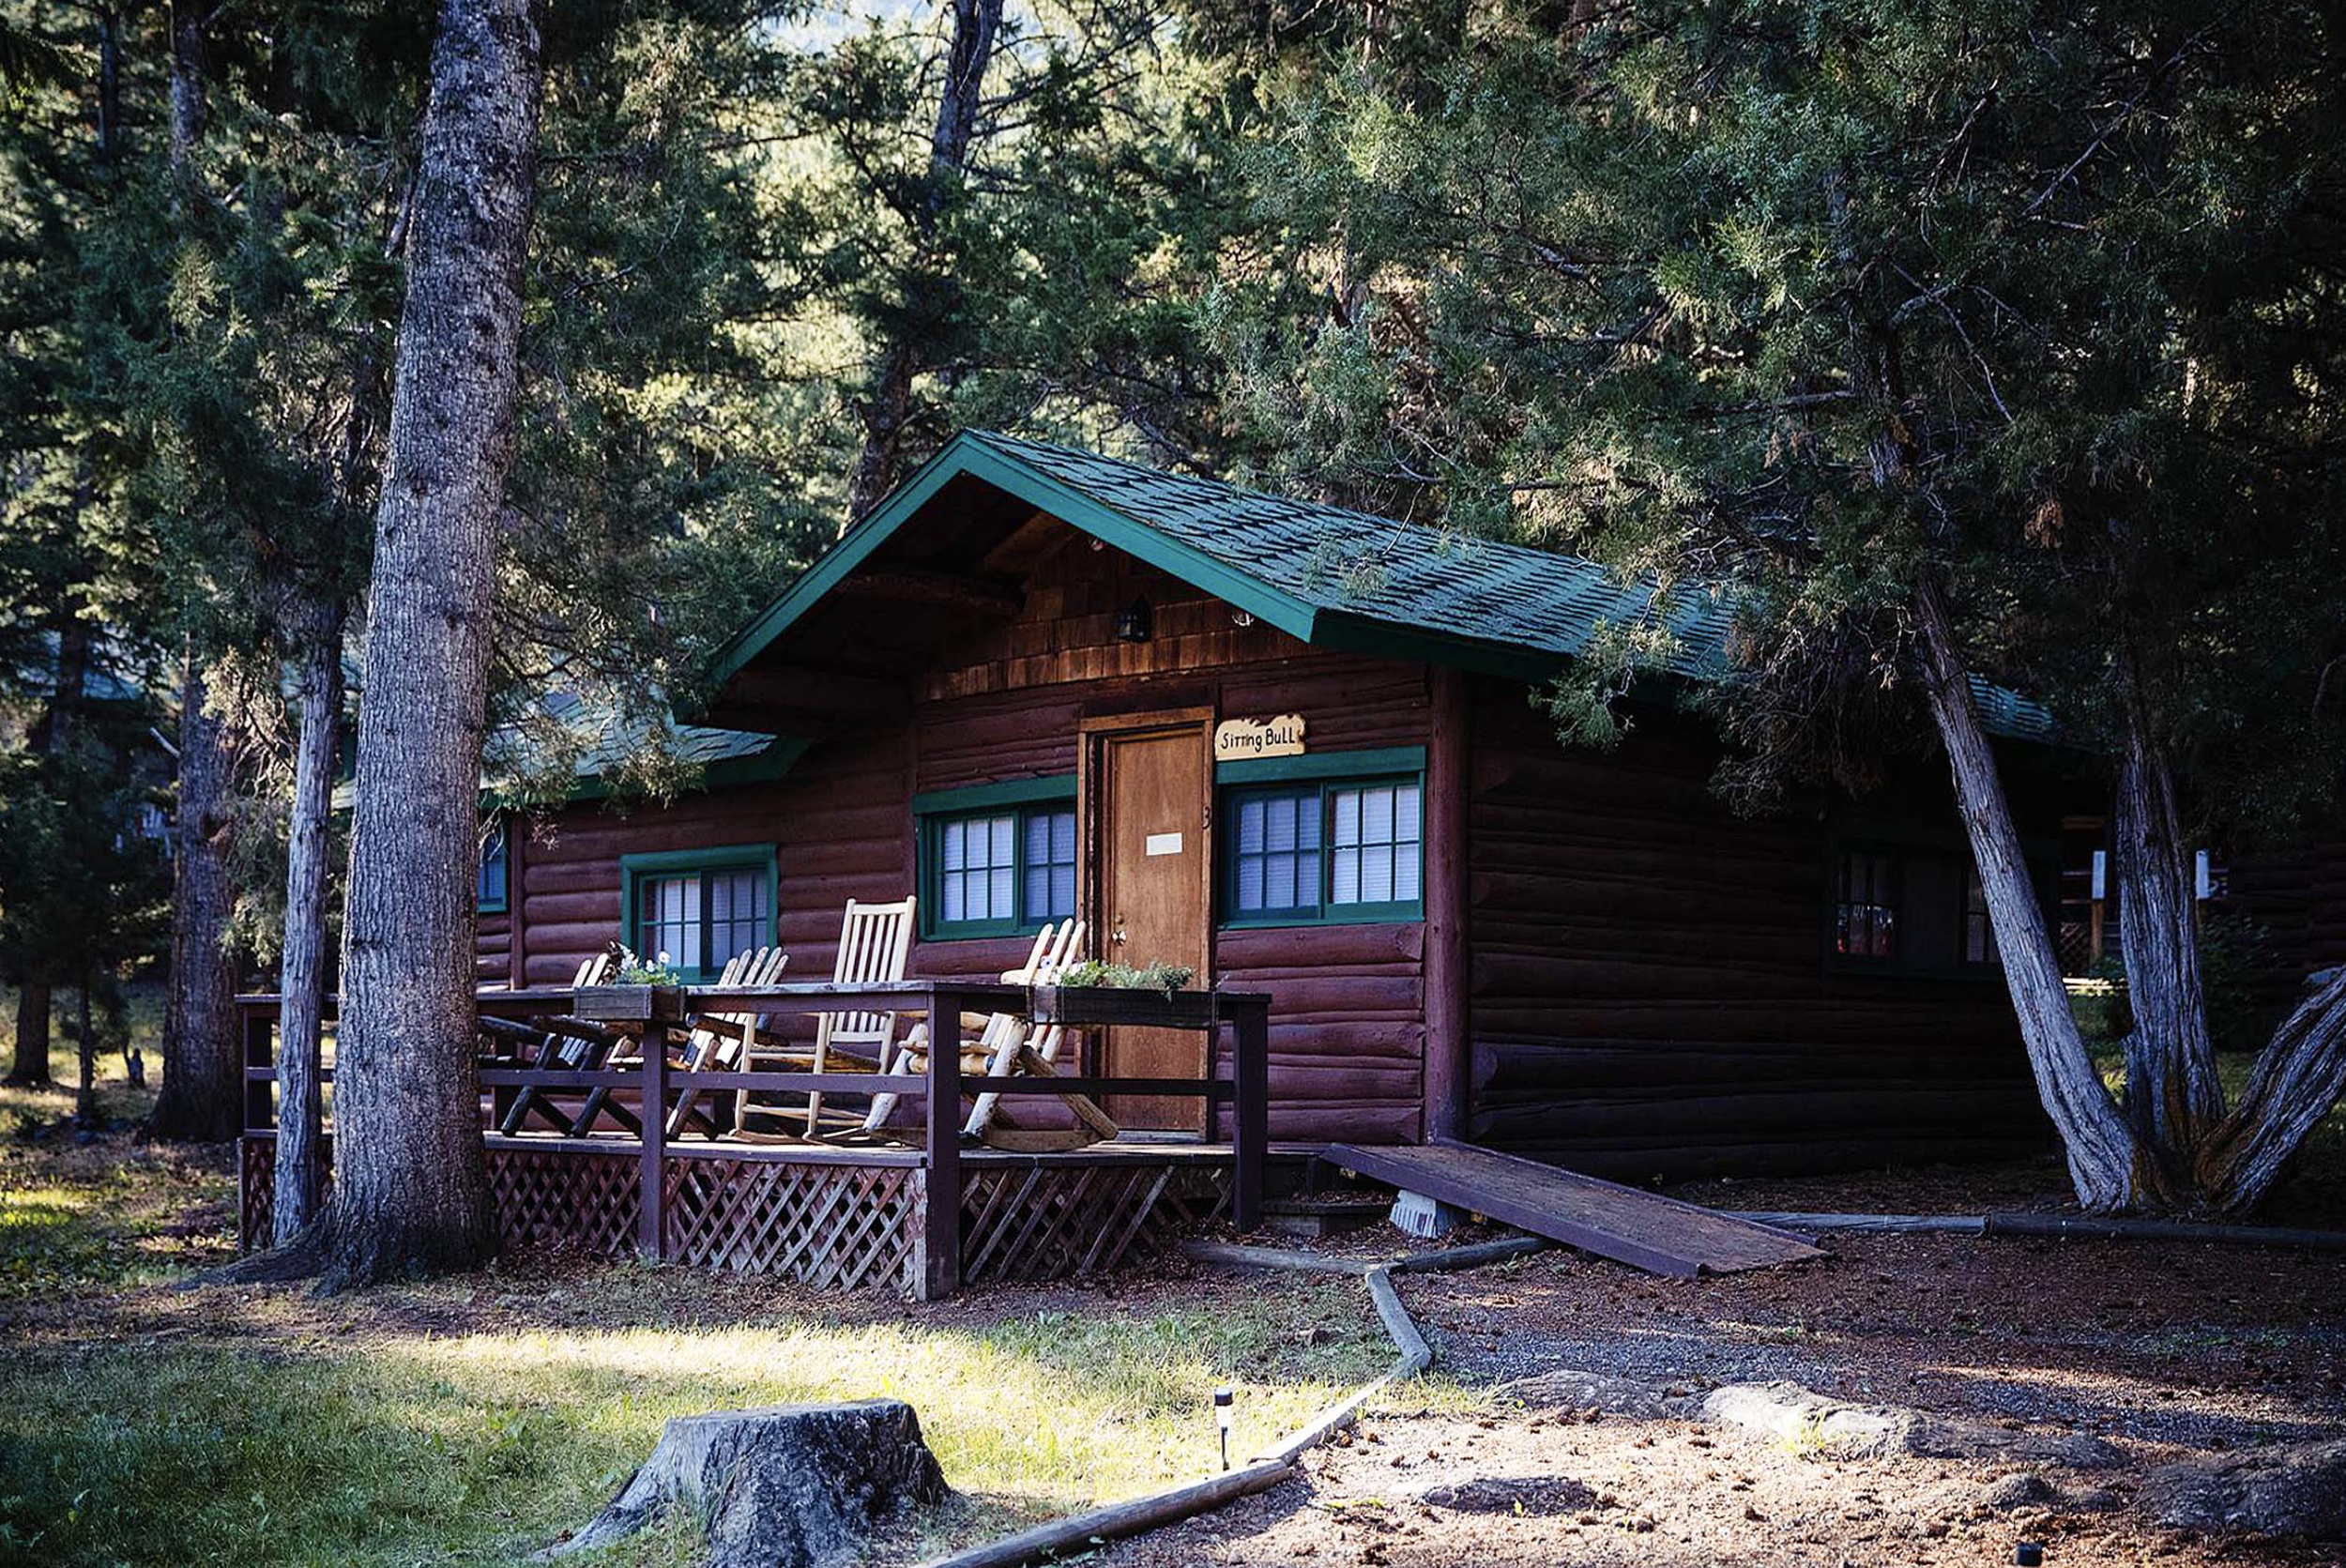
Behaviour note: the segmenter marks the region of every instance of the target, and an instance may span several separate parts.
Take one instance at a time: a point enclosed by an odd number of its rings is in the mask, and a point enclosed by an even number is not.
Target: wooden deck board
[[[1817,1248],[1790,1234],[1684,1202],[1463,1143],[1440,1140],[1426,1145],[1392,1147],[1332,1145],[1324,1158],[1342,1168],[1650,1271],[1687,1278],[1772,1266],[1822,1256]]]

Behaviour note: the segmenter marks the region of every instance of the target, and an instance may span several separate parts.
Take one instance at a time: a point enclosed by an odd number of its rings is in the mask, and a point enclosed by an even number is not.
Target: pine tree
[[[2335,811],[2346,731],[2326,671],[2346,650],[2335,583],[2345,542],[2324,500],[2344,451],[2336,408],[2340,312],[2329,256],[2346,201],[2335,20],[2310,7],[2238,10],[2183,0],[2121,12],[2053,7],[1643,3],[1592,12],[1521,3],[1481,8],[1450,62],[1406,73],[1370,63],[1322,73],[1255,169],[1302,271],[1364,278],[1361,304],[1304,320],[1230,290],[1226,343],[1247,363],[1246,419],[1295,474],[1372,504],[1573,545],[1692,592],[1711,583],[1739,600],[1745,667],[1723,716],[1742,753],[1721,784],[1754,801],[1797,779],[1865,785],[1886,727],[1924,725],[1945,753],[2042,1096],[2088,1207],[2249,1208],[2346,1084],[2346,982],[2311,996],[2262,1055],[2240,1104],[2224,1105],[2204,1023],[2189,879],[2195,844],[2297,828]],[[2114,756],[2128,971],[2138,1019],[2123,1100],[2110,1099],[2077,1030],[1972,694],[1974,675],[2008,681],[2054,704],[2072,739]],[[1607,734],[1622,667],[1654,647],[1653,628],[1632,629],[1561,702],[1577,734]]]

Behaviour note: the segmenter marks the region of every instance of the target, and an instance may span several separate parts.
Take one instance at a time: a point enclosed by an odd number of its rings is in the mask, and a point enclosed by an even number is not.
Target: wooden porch
[[[1155,992],[920,980],[880,982],[634,988],[641,998],[601,992],[589,1010],[633,1012],[647,1045],[632,1061],[573,1069],[484,1051],[478,1070],[495,1220],[507,1245],[571,1245],[598,1254],[762,1272],[826,1287],[894,1286],[919,1301],[950,1297],[965,1285],[1093,1275],[1161,1248],[1224,1204],[1241,1232],[1258,1225],[1268,1132],[1268,997],[1258,993]],[[1124,1026],[1205,1032],[1209,1073],[1202,1078],[967,1074],[956,1049],[929,1050],[924,1072],[686,1071],[669,1060],[665,1033],[705,1014],[748,1012],[792,1016],[873,1012],[921,1016],[933,1039],[957,1040],[964,1012],[1002,1013],[1073,1028]],[[970,1145],[963,1136],[963,1099],[983,1093],[1016,1100],[1071,1095],[1201,1098],[1221,1141],[1120,1138],[1063,1151],[1024,1152]],[[668,1126],[680,1096],[741,1092],[901,1098],[910,1116],[902,1134],[852,1141],[750,1141],[721,1130],[709,1137],[675,1136]],[[247,1249],[265,1242],[269,1230],[276,1147],[275,994],[241,997],[248,1094],[240,1160],[239,1239]],[[495,1131],[517,1094],[576,1097],[602,1093],[633,1131]],[[568,988],[481,990],[480,1016],[525,1023],[580,1015],[583,994]],[[484,1027],[484,1045],[512,1032]]]

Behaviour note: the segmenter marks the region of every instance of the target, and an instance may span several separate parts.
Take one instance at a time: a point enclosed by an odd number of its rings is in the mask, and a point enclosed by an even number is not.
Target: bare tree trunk
[[[2196,1167],[2207,1206],[2227,1213],[2246,1213],[2262,1202],[2303,1142],[2346,1094],[2346,969],[2340,969],[2293,1012],[2259,1058],[2237,1105],[2201,1147]]]
[[[911,219],[919,257],[906,317],[913,325],[886,345],[863,415],[865,438],[848,491],[848,522],[860,521],[893,487],[901,472],[901,441],[909,413],[911,385],[922,365],[929,333],[952,309],[952,281],[935,271],[931,257],[938,222],[966,173],[983,85],[1002,12],[1002,0],[953,0],[953,27],[926,178]]]
[[[2151,1173],[2131,1131],[2103,1084],[2076,1024],[2034,885],[2029,873],[1991,749],[1973,706],[1967,671],[1939,586],[1927,581],[1918,591],[1916,603],[1924,693],[1948,755],[1956,799],[1974,859],[2004,973],[2045,1109],[2064,1141],[2072,1182],[2080,1203],[2091,1211],[2129,1208],[2143,1198]]]
[[[6,1081],[12,1086],[46,1086],[52,1081],[50,1068],[51,1030],[51,993],[47,984],[27,982],[20,986],[17,1002],[11,1068]]]
[[[100,1118],[101,1108],[96,1088],[95,1069],[97,1051],[91,1014],[89,978],[84,974],[77,990],[76,1039],[77,1076],[75,1119],[84,1125],[95,1124]]]
[[[525,249],[534,181],[541,38],[527,0],[443,0],[434,54],[396,365],[388,459],[378,510],[365,649],[338,1043],[333,1192],[318,1227],[326,1288],[478,1264],[495,1249],[480,1123],[473,994],[477,807],[497,537],[510,457]]]
[[[242,1054],[234,1004],[237,966],[225,937],[234,895],[226,847],[232,815],[235,757],[228,727],[206,710],[209,693],[206,668],[191,650],[183,664],[171,967],[162,1041],[162,1079],[148,1130],[157,1136],[214,1141],[235,1138],[240,1130]],[[168,162],[177,177],[171,197],[175,210],[190,190],[192,155],[207,113],[203,14],[193,0],[173,0],[170,10]]]
[[[2194,1149],[2224,1111],[2208,1027],[2199,958],[2193,852],[2182,834],[2173,775],[2159,749],[2138,693],[2129,700],[2125,742],[2119,760],[2112,845],[2129,1000],[2135,1027],[2125,1044],[2125,1110],[2139,1136],[2167,1166],[2172,1180],[2188,1186]]]
[[[184,172],[206,119],[207,109],[204,72],[205,42],[203,11],[195,0],[172,0],[169,6],[170,45],[169,94],[169,160],[174,170]]]
[[[190,654],[183,663],[178,748],[178,794],[174,836],[175,882],[171,967],[162,1037],[162,1074],[148,1130],[158,1137],[218,1142],[237,1136],[241,1119],[241,1052],[235,1008],[236,965],[225,938],[234,893],[225,852],[233,803],[233,750],[226,723],[207,709],[208,687],[206,671]]]
[[[343,606],[335,599],[314,600],[303,618],[295,775],[290,813],[286,891],[281,977],[278,1137],[274,1167],[273,1242],[291,1243],[314,1219],[320,1194],[318,1147],[322,1119],[321,1034],[327,979],[325,959],[329,823],[343,693],[342,654]]]
[[[76,590],[63,607],[57,629],[57,662],[48,706],[31,734],[34,743],[53,757],[63,754],[71,740],[86,682],[91,649],[89,623],[79,614],[81,596]],[[53,1016],[51,977],[36,974],[21,979],[9,1084],[50,1084]],[[82,491],[77,485],[77,507]]]

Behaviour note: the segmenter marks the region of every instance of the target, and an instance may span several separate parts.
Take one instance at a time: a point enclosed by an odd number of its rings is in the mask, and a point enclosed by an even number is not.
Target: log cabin
[[[1722,743],[1682,696],[1726,673],[1727,611],[1698,595],[1667,610],[1674,651],[1613,750],[1567,750],[1535,700],[1545,682],[1612,629],[1652,619],[1651,595],[1591,562],[1281,497],[1023,439],[972,431],[955,438],[719,652],[715,700],[678,738],[703,769],[698,788],[656,807],[601,799],[594,780],[564,807],[499,820],[481,870],[477,966],[483,984],[556,984],[614,938],[705,978],[743,947],[780,942],[797,977],[828,975],[845,900],[920,899],[914,975],[987,977],[1018,961],[1041,923],[1080,912],[1103,958],[1193,968],[1205,983],[1270,993],[1273,1147],[1416,1142],[1454,1136],[1625,1180],[1818,1170],[2008,1153],[2048,1139],[1942,769],[1914,758],[1866,799],[1803,799],[1770,817],[1737,815],[1710,788]],[[2049,906],[2057,898],[2062,789],[2042,709],[1981,685]],[[1105,1073],[1162,1076],[1204,1073],[1205,1037],[1122,1028],[1093,1043]],[[1214,1135],[1186,1103],[1121,1112],[1168,1137]]]

